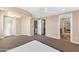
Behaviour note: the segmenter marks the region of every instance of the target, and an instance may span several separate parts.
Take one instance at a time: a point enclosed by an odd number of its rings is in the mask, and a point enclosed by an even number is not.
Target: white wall
[[[21,25],[22,19],[20,18],[16,18],[16,35],[21,35]]]
[[[22,29],[21,34],[23,35],[27,35],[31,36],[31,28],[32,30],[31,25],[32,24],[31,21],[32,20],[31,17],[27,17],[27,16],[23,18],[22,19],[22,20],[21,31]]]
[[[4,32],[3,25],[4,27],[3,22],[3,14],[1,12],[0,17],[0,37],[1,39],[4,35]]]
[[[59,21],[59,17],[57,16],[50,16],[46,18],[46,36],[58,39],[60,39],[60,34]]]
[[[30,35],[33,36],[34,34],[34,19],[32,17],[30,20]]]
[[[72,27],[72,40],[70,40],[74,43],[79,44],[79,11],[77,11],[73,12],[73,13],[72,17],[73,15]]]

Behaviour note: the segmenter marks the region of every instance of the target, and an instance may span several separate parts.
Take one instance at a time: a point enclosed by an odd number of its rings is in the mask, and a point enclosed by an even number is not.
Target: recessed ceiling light
[[[62,9],[63,11],[67,9]]]
[[[48,8],[44,8],[44,11],[47,12],[48,10]]]

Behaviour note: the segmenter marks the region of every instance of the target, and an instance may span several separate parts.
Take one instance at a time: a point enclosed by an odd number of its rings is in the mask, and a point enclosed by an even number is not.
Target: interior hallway
[[[0,51],[6,51],[13,48],[17,47],[32,41],[35,40],[39,41],[53,48],[56,48],[58,50],[67,52],[65,51],[79,51],[79,32],[78,34],[79,30],[79,14],[78,16],[79,12],[79,8],[71,8],[67,9],[68,8],[62,8],[58,7],[60,8],[50,7],[51,8],[45,7],[47,8],[43,7],[37,8],[38,7],[32,8],[29,7],[28,9],[27,7],[23,8],[8,7],[6,8],[0,8],[1,9],[0,20],[1,24],[0,22],[0,36],[1,40],[0,41]],[[67,26],[65,27],[66,29],[64,30],[64,27],[65,23],[63,21],[62,23],[64,24],[60,24],[61,22],[60,20],[62,20],[62,18],[67,18],[68,21],[69,19],[70,25],[71,26]],[[65,35],[63,36],[66,37],[66,38],[65,41],[63,37],[61,39],[60,36],[61,38],[60,33],[61,35],[60,30],[63,26],[63,31],[62,32],[64,33],[61,33]],[[68,37],[67,37],[69,35],[69,37],[70,35],[69,40],[67,43],[66,41]],[[37,21],[36,26],[34,25],[34,21]],[[67,35],[68,31],[70,33]],[[55,14],[53,13],[50,12],[55,12]],[[67,32],[65,34],[64,31],[65,31]],[[39,35],[34,35],[34,34],[38,34]],[[61,26],[59,25],[63,25]],[[66,10],[63,10],[64,9]],[[43,36],[44,35],[46,36]]]
[[[33,36],[19,35],[21,36],[12,36],[6,37],[1,40],[0,41],[0,52],[8,51],[8,50],[13,48],[18,47],[24,44],[32,41],[35,40],[39,41],[49,46],[58,50],[62,52],[79,52],[79,45],[77,44],[67,42],[59,40],[60,39],[51,38],[44,36],[37,35]],[[49,41],[48,42],[48,40],[49,40]],[[17,52],[17,51],[16,50],[16,52]]]

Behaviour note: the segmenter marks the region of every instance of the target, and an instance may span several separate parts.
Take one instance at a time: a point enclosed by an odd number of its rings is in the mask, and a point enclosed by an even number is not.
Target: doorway
[[[42,22],[42,35],[45,35],[45,19],[43,19]]]
[[[37,21],[35,19],[34,24],[34,35],[37,35]]]
[[[67,42],[70,42],[70,38],[72,37],[70,37],[71,33],[70,35],[71,31],[71,17],[69,15],[68,17],[64,17],[60,18],[60,39]]]
[[[16,21],[15,17],[13,17],[5,16],[4,19],[4,34],[5,36],[16,35],[16,25],[14,24],[16,24],[15,20]]]
[[[45,19],[41,19],[43,20],[35,20],[34,23],[34,35],[45,35]]]

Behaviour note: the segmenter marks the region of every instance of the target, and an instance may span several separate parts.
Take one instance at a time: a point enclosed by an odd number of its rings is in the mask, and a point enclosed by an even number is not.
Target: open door
[[[60,20],[60,39],[67,42],[70,42],[71,36],[71,16],[63,16],[65,17],[61,17]]]
[[[43,19],[42,22],[42,30],[41,28],[42,32],[42,35],[45,35],[45,19]]]
[[[34,35],[45,35],[45,19],[41,19],[39,20],[35,20],[34,23]]]
[[[37,20],[35,20],[34,23],[34,35],[37,35]]]

